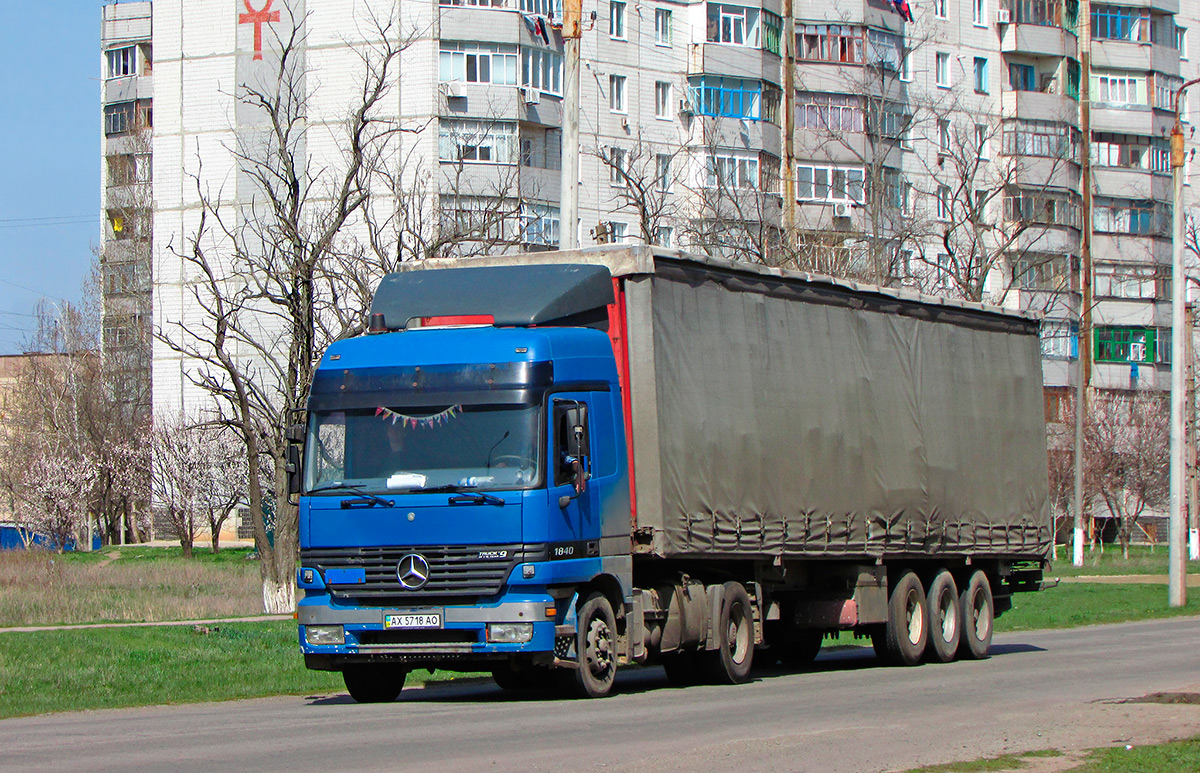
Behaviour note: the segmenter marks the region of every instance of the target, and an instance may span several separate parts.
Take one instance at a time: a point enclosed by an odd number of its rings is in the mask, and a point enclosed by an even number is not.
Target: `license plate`
[[[442,629],[442,613],[408,613],[388,614],[384,616],[384,628],[410,629]]]

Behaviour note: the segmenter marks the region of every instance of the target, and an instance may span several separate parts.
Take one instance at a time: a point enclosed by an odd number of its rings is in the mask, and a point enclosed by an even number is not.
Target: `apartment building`
[[[144,415],[150,411],[151,327],[151,239],[153,214],[151,145],[153,90],[152,22],[150,1],[103,5],[101,29],[102,74],[101,101],[103,113],[101,195],[104,216],[99,255],[102,287],[102,349],[106,358],[125,379],[120,393]]]
[[[1173,93],[1185,79],[1196,76],[1188,43],[1200,9],[1182,9],[1178,0],[1130,0],[1131,5],[1092,4],[1088,23],[1077,0],[921,0],[907,21],[889,0],[777,0],[756,3],[601,0],[585,5],[581,40],[579,223],[563,224],[559,214],[564,51],[559,0],[441,0],[423,5],[392,0],[158,0],[105,6],[106,259],[117,287],[144,287],[149,263],[106,257],[127,245],[151,243],[154,321],[162,329],[201,320],[189,283],[195,279],[183,254],[208,204],[238,220],[238,207],[255,203],[255,183],[236,154],[262,140],[263,122],[235,98],[242,84],[262,82],[285,57],[301,60],[306,157],[313,168],[334,169],[345,158],[337,132],[364,79],[363,51],[377,51],[383,22],[393,22],[386,37],[402,48],[377,115],[405,128],[374,207],[395,213],[422,202],[437,213],[426,222],[465,228],[476,250],[533,250],[554,248],[566,227],[575,227],[581,244],[626,239],[905,286],[1046,313],[1047,387],[1066,387],[1077,354],[1080,294],[1087,289],[1094,385],[1165,389],[1169,381],[1170,175],[1167,136]],[[154,344],[154,397],[174,406],[192,401],[187,360],[165,344]],[[112,343],[128,340],[115,321],[146,313],[112,291]],[[152,180],[140,145],[150,126],[150,50],[155,54]],[[370,243],[373,222],[347,224],[346,238]],[[138,201],[153,202],[152,227]]]

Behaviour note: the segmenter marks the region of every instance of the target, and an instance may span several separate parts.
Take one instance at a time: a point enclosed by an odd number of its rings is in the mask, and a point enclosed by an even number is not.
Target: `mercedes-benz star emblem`
[[[418,554],[408,554],[401,559],[397,566],[397,576],[400,583],[404,588],[411,590],[417,590],[425,586],[428,581],[430,571],[428,561],[422,556]]]

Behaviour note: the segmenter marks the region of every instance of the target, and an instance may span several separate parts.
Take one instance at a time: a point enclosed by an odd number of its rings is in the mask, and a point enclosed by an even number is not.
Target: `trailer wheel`
[[[884,628],[882,648],[886,654],[885,661],[893,665],[913,666],[919,664],[928,640],[928,628],[926,622],[928,614],[926,595],[922,583],[914,572],[906,571],[897,582],[890,595],[887,622]],[[876,653],[881,649],[877,642]]]
[[[590,698],[603,697],[609,693],[614,683],[617,670],[617,630],[613,608],[607,597],[600,593],[591,593],[579,609],[577,616],[578,626],[576,649],[579,667],[571,672],[571,687],[578,696]]]
[[[353,665],[345,668],[342,672],[344,683],[351,697],[358,703],[392,702],[398,697],[405,683],[407,671],[403,669],[389,666],[367,665]]]
[[[721,684],[738,684],[746,681],[750,673],[754,651],[754,627],[753,608],[748,594],[742,584],[732,581],[725,584],[718,620],[714,621],[713,629],[717,638],[717,649],[704,651],[697,654],[703,674],[710,681]]]
[[[927,659],[935,662],[946,663],[953,660],[959,647],[960,635],[959,593],[952,575],[947,569],[940,569],[933,579],[927,594],[927,603],[929,627],[928,642],[925,653]]]
[[[988,657],[993,633],[994,611],[994,600],[988,577],[984,571],[976,570],[959,596],[959,615],[962,625],[958,657],[968,659],[984,659]]]

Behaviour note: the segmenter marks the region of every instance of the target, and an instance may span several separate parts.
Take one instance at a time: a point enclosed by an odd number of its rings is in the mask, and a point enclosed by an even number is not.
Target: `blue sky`
[[[5,105],[5,120],[0,121],[0,273],[0,354],[19,353],[32,328],[34,306],[42,296],[56,303],[78,301],[93,258],[92,247],[100,241],[100,65],[99,40],[102,3],[98,0],[69,0],[62,2],[0,0],[5,19],[0,28],[0,47],[12,67],[0,82],[0,104]]]

